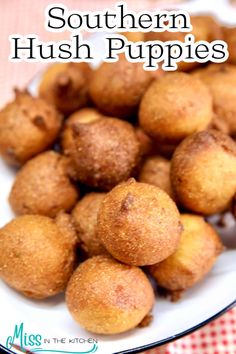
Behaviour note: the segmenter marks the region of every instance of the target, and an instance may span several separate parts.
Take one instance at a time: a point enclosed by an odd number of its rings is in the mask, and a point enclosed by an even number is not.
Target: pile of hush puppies
[[[151,278],[174,301],[178,300],[185,290],[195,285],[207,275],[224,249],[221,239],[214,228],[204,217],[233,210],[236,187],[236,97],[236,28],[223,28],[210,16],[196,16],[191,18],[196,39],[209,40],[224,38],[229,43],[230,57],[228,63],[203,65],[180,63],[180,70],[173,73],[143,71],[142,63],[129,63],[122,54],[117,63],[103,63],[94,71],[85,63],[57,63],[50,66],[41,77],[38,97],[33,97],[26,91],[16,91],[14,100],[6,105],[0,113],[0,154],[6,162],[19,168],[9,196],[9,203],[17,217],[0,229],[0,276],[10,287],[33,299],[45,299],[66,290],[66,303],[73,318],[84,328],[94,333],[115,334],[148,324],[155,298]],[[147,33],[146,38],[168,40],[185,34],[167,33]],[[144,34],[126,33],[127,37],[139,40]]]

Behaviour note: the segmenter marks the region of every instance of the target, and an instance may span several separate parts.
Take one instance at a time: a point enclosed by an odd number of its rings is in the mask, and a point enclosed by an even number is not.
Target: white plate
[[[31,335],[41,335],[42,339],[41,349],[35,350],[36,346],[30,346],[28,342],[22,346],[34,352],[85,353],[111,354],[116,353],[135,353],[165,343],[189,333],[207,323],[234,305],[236,301],[236,229],[234,221],[230,220],[232,226],[229,231],[222,236],[229,249],[220,256],[215,266],[207,278],[185,294],[184,298],[177,303],[172,303],[162,298],[158,298],[153,310],[154,320],[147,328],[136,329],[122,335],[110,336],[93,335],[80,328],[72,319],[66,308],[63,295],[44,301],[33,301],[22,296],[0,281],[0,346],[6,349],[6,342],[9,337],[14,335],[14,331],[22,329],[22,339],[27,338]],[[0,227],[11,219],[13,215],[7,202],[8,195],[16,172],[0,160]],[[224,5],[222,1],[214,1],[214,13],[225,22],[233,23],[236,19],[235,13]],[[199,10],[208,10],[210,1],[193,1],[187,6],[195,12]],[[91,40],[96,48],[97,55],[97,62],[99,62],[102,50],[101,34],[93,36]],[[36,93],[38,77],[30,85],[31,92]],[[79,338],[85,343],[73,343],[69,341],[74,338]],[[11,348],[8,352],[21,353],[15,348]],[[15,338],[14,343],[21,344],[20,338]],[[57,340],[65,338],[65,343],[57,342]]]

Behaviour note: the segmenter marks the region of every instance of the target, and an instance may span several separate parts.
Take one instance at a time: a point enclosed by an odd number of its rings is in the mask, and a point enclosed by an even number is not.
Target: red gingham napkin
[[[44,21],[44,10],[47,5],[53,3],[58,3],[58,0],[0,0],[0,21],[1,25],[0,48],[0,106],[4,105],[12,96],[12,87],[16,86],[21,87],[26,86],[30,79],[38,72],[41,67],[41,63],[28,64],[30,63],[24,63],[13,64],[8,61],[9,51],[9,46],[8,35],[15,33],[25,34],[30,33],[36,33],[43,40],[58,40],[65,37],[65,33],[52,33],[46,32],[43,25]],[[156,348],[145,352],[145,354],[236,354],[236,308],[218,319],[194,333],[160,348]],[[80,0],[60,0],[70,8],[78,8],[81,10],[95,10],[110,6],[115,3],[115,0],[88,0],[84,1]],[[151,0],[142,1],[140,0],[129,0],[127,2],[130,8],[137,10],[155,8],[159,1]]]
[[[143,352],[143,354],[236,354],[236,308],[229,311],[218,319],[212,322],[201,329],[189,335],[169,344],[165,346],[160,348],[156,348],[148,351]]]

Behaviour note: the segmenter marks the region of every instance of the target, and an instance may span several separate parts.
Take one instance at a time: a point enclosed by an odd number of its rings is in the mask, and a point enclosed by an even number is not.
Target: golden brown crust
[[[203,217],[188,214],[184,214],[180,216],[184,229],[184,231],[181,236],[181,240],[175,253],[162,262],[158,264],[149,267],[149,271],[154,277],[160,286],[171,291],[175,295],[184,290],[191,287],[204,278],[213,266],[217,258],[224,248],[219,237],[213,227],[204,221]]]
[[[105,190],[109,190],[117,184],[129,178],[132,172],[139,160],[140,149],[137,137],[135,133],[135,129],[127,122],[119,119],[100,116],[91,122],[82,122],[79,120],[68,121],[62,139],[62,144],[65,154],[71,157],[75,165],[77,179],[88,186],[94,187]]]
[[[139,176],[138,180],[141,182],[153,185],[158,187],[162,189],[173,199],[174,195],[172,190],[170,178],[170,161],[160,156],[154,155],[155,156],[151,156],[147,157],[142,166]]]
[[[73,271],[75,260],[75,245],[71,238],[65,235],[53,220],[45,216],[31,215],[26,215],[17,218],[9,223],[0,230],[0,276],[8,285],[27,296],[37,299],[47,298],[63,291]]]
[[[117,117],[126,118],[135,114],[137,110],[142,96],[152,80],[153,80],[153,74],[143,69],[142,63],[131,63],[126,60],[124,56],[121,56],[118,62],[112,63],[103,63],[94,73],[90,82],[89,91],[91,97],[96,106],[105,114]]]
[[[236,146],[234,141],[226,135],[220,132],[214,130],[210,130],[194,134],[183,141],[177,148],[172,159],[171,170],[171,176],[172,186],[178,201],[186,208],[194,212],[206,215],[210,215],[227,209],[236,189]]]
[[[99,239],[96,232],[97,220],[97,215],[102,202],[106,194],[104,193],[96,193],[92,192],[84,196],[77,204],[73,210],[72,214],[79,239],[82,241],[81,246],[85,253],[90,257],[102,254],[108,254],[105,248]]]
[[[7,162],[14,165],[21,165],[34,156],[50,147],[54,142],[58,135],[62,124],[62,117],[55,109],[55,108],[40,98],[31,97],[27,92],[18,92],[17,90],[15,100],[7,104],[0,112],[0,153]]]
[[[58,110],[65,114],[69,114],[87,105],[88,103],[88,82],[90,78],[92,71],[87,63],[57,63],[50,66],[43,75],[39,88],[39,95],[49,102],[56,106]]]
[[[125,265],[105,256],[97,256],[89,259],[80,265],[76,270],[71,278],[66,291],[66,301],[70,312],[74,319],[84,328],[94,333],[107,334],[115,334],[124,332],[136,327],[150,311],[154,302],[154,292],[148,279],[141,269],[134,267]]]
[[[61,211],[68,211],[72,209],[76,202],[79,196],[78,190],[75,187],[70,181],[67,170],[67,161],[63,156],[53,151],[49,151],[39,155],[26,163],[16,176],[9,198],[10,205],[15,213],[19,215],[26,214],[38,214],[53,217],[57,215]]]
[[[157,187],[143,183],[136,183],[133,178],[127,182],[120,184],[107,194],[103,201],[98,214],[98,220],[97,231],[98,235],[108,251],[117,259],[128,264],[142,266],[156,263],[166,258],[176,250],[182,230],[178,210],[175,204],[165,192]]]
[[[198,79],[191,76],[185,73],[173,73],[164,76],[158,80],[154,81],[143,96],[140,106],[139,115],[139,121],[142,129],[155,140],[163,143],[174,144],[178,143],[187,136],[197,131],[201,131],[208,127],[213,117],[212,102],[212,98],[207,86]]]
[[[235,118],[236,114],[236,105],[235,107],[236,95],[235,89],[236,83],[236,68],[234,65],[226,64],[211,64],[204,69],[198,70],[193,73],[194,76],[200,78],[208,87],[212,95],[213,99],[213,108],[215,115],[218,120],[222,120],[227,124],[228,128],[229,134],[233,136],[236,134],[236,122]]]

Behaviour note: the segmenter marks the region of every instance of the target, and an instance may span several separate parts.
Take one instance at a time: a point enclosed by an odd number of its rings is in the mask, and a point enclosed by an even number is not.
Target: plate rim
[[[184,331],[172,336],[165,339],[161,340],[145,345],[130,349],[123,351],[116,352],[110,354],[135,354],[140,353],[144,351],[170,343],[185,336],[194,332],[208,324],[212,322],[235,307],[236,307],[236,298],[234,301],[218,312],[212,316],[207,319],[188,329]]]
[[[142,352],[148,350],[167,344],[181,338],[194,332],[215,320],[235,307],[236,307],[236,298],[234,301],[218,312],[212,316],[196,325],[186,330],[175,335],[162,340],[161,340],[148,344],[134,348],[122,351],[111,353],[112,354],[137,354]],[[17,353],[5,347],[0,343],[0,351],[3,351],[3,353],[10,354],[17,354]]]

